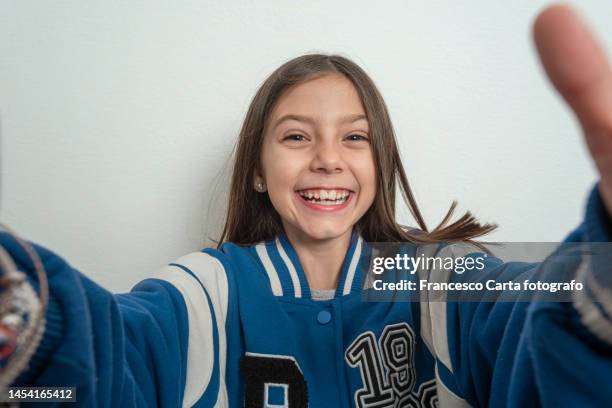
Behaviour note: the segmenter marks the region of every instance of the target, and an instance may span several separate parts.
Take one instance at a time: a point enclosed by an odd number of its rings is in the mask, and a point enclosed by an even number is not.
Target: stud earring
[[[262,182],[258,182],[257,185],[257,190],[261,192],[265,191],[264,190],[264,184]]]

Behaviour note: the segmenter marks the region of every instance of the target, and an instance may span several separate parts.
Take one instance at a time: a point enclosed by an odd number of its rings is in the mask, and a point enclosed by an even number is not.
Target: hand
[[[587,146],[601,176],[599,190],[608,212],[612,217],[612,73],[604,52],[586,26],[568,6],[554,5],[541,12],[534,23],[533,32],[534,40],[543,66],[550,80],[577,116],[583,130]]]

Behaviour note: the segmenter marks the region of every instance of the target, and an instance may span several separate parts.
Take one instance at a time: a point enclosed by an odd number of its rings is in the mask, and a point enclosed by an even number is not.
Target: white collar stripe
[[[301,286],[297,271],[293,263],[289,258],[279,239],[277,237],[275,241],[276,242],[276,246],[280,256],[288,270],[290,275],[294,290],[294,296],[301,299],[302,295]]]
[[[266,248],[265,243],[260,243],[255,246],[256,251],[261,261],[268,276],[272,290],[273,294],[276,296],[282,296],[283,292],[281,284],[278,273],[271,260],[267,252]]]
[[[343,291],[343,295],[347,295],[350,294],[354,279],[356,271],[361,255],[362,249],[363,240],[360,235],[356,244],[347,273],[347,275],[345,279]]]

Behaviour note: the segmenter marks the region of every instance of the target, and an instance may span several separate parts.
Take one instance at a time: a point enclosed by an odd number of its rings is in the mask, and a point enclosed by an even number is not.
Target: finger
[[[609,108],[612,103],[612,73],[603,51],[585,25],[568,6],[558,5],[547,8],[541,13],[535,21],[533,31],[535,43],[543,65],[551,81],[564,98],[576,109],[581,119],[592,120],[592,108],[597,107]],[[597,114],[605,111],[597,109]],[[609,116],[607,109],[605,117]]]
[[[599,156],[612,149],[612,72],[602,49],[586,26],[568,6],[557,5],[548,8],[539,15],[534,24],[533,30],[534,40],[542,63],[550,80],[577,115],[585,132],[591,153]]]

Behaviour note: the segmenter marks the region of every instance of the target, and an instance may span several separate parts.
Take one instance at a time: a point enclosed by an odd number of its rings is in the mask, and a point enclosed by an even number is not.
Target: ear
[[[264,180],[262,176],[257,173],[259,172],[255,172],[253,179],[253,185],[255,190],[261,193],[265,192],[266,190],[266,185]]]

